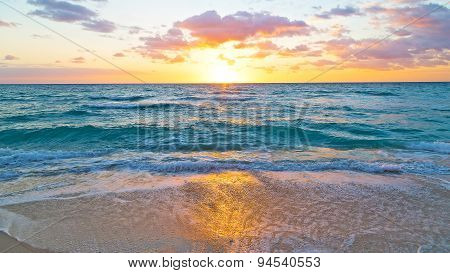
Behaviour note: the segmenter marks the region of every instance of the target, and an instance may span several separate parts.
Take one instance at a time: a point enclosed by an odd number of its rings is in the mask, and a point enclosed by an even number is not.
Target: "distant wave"
[[[243,102],[245,101],[254,100],[255,98],[256,97],[230,96],[213,96],[209,97],[203,96],[184,96],[186,97],[181,97],[176,100],[180,100],[199,101],[207,101],[211,102],[220,101],[220,102],[233,101]]]
[[[63,118],[69,116],[87,116],[94,115],[96,114],[88,111],[80,110],[67,110],[69,111],[59,112],[42,113],[26,114],[21,114],[7,117],[0,119],[6,122],[29,122],[38,120],[44,118],[48,119],[51,118]]]
[[[131,104],[115,103],[104,103],[100,104],[93,104],[85,105],[90,108],[105,109],[127,109],[138,108],[139,106],[140,105],[135,103]]]
[[[149,96],[142,96],[138,95],[132,96],[113,96],[99,95],[96,95],[92,96],[87,97],[92,100],[102,100],[121,101],[137,101],[149,98]]]
[[[140,109],[155,108],[188,107],[196,107],[196,105],[191,103],[171,102],[144,102],[140,103],[110,103],[92,104],[84,105],[90,108],[103,109]]]
[[[399,94],[396,94],[392,92],[379,91],[375,90],[368,90],[364,91],[354,91],[354,93],[361,94],[365,94],[375,96],[399,96]]]
[[[416,143],[412,143],[407,145],[407,147],[411,149],[429,151],[446,154],[450,154],[450,143],[444,142],[420,142]]]

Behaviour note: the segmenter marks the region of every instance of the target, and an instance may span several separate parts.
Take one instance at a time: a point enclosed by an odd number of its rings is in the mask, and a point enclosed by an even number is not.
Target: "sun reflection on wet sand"
[[[242,250],[242,246],[235,245],[242,242],[242,239],[252,237],[260,228],[258,221],[258,217],[263,207],[267,206],[266,201],[262,196],[263,188],[259,180],[250,173],[246,172],[230,171],[230,172],[206,174],[207,175],[197,175],[191,178],[190,182],[183,187],[183,191],[186,193],[188,200],[195,204],[191,210],[191,215],[193,223],[192,228],[192,233],[188,235],[207,241],[212,245],[222,246],[229,246],[229,251],[236,247]]]

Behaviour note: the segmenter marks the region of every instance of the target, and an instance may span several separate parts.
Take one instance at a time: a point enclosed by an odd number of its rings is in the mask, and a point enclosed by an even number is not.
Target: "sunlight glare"
[[[240,81],[239,77],[239,73],[232,69],[230,66],[226,65],[218,65],[213,68],[211,77],[211,81],[215,83],[231,83]]]

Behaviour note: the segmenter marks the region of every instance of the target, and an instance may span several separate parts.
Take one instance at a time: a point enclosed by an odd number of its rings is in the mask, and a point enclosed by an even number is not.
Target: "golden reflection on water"
[[[250,173],[246,172],[231,171],[228,172],[194,176],[189,184],[186,185],[185,191],[195,204],[191,211],[192,215],[194,232],[190,235],[200,238],[205,239],[213,243],[214,241],[223,246],[225,240],[228,244],[232,244],[243,238],[250,237],[259,229],[258,217],[260,208],[266,206],[264,200],[260,198],[255,198],[255,193],[262,193],[254,188],[262,188],[259,180]]]

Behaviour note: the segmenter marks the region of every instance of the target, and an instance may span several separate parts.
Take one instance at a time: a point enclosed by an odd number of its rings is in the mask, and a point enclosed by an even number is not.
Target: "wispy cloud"
[[[15,56],[11,55],[7,55],[5,56],[4,56],[3,60],[8,61],[12,61],[19,60],[19,58]]]
[[[17,23],[9,22],[7,22],[0,20],[0,27],[8,27],[12,28],[13,27],[17,27],[18,25]]]
[[[85,58],[83,57],[77,57],[75,58],[74,58],[70,61],[73,63],[79,64],[84,63],[85,63]]]
[[[81,5],[64,1],[48,0],[28,0],[29,4],[39,7],[40,8],[29,13],[32,15],[39,16],[53,21],[71,23],[80,23],[85,29],[90,31],[108,33],[113,32],[116,28],[115,23],[107,20],[99,19],[96,12]]]
[[[344,17],[356,15],[362,15],[358,8],[357,8],[350,6],[343,7],[337,6],[336,8],[332,8],[331,10],[320,13],[315,15],[316,17],[324,19],[329,19],[336,16],[342,16]]]

